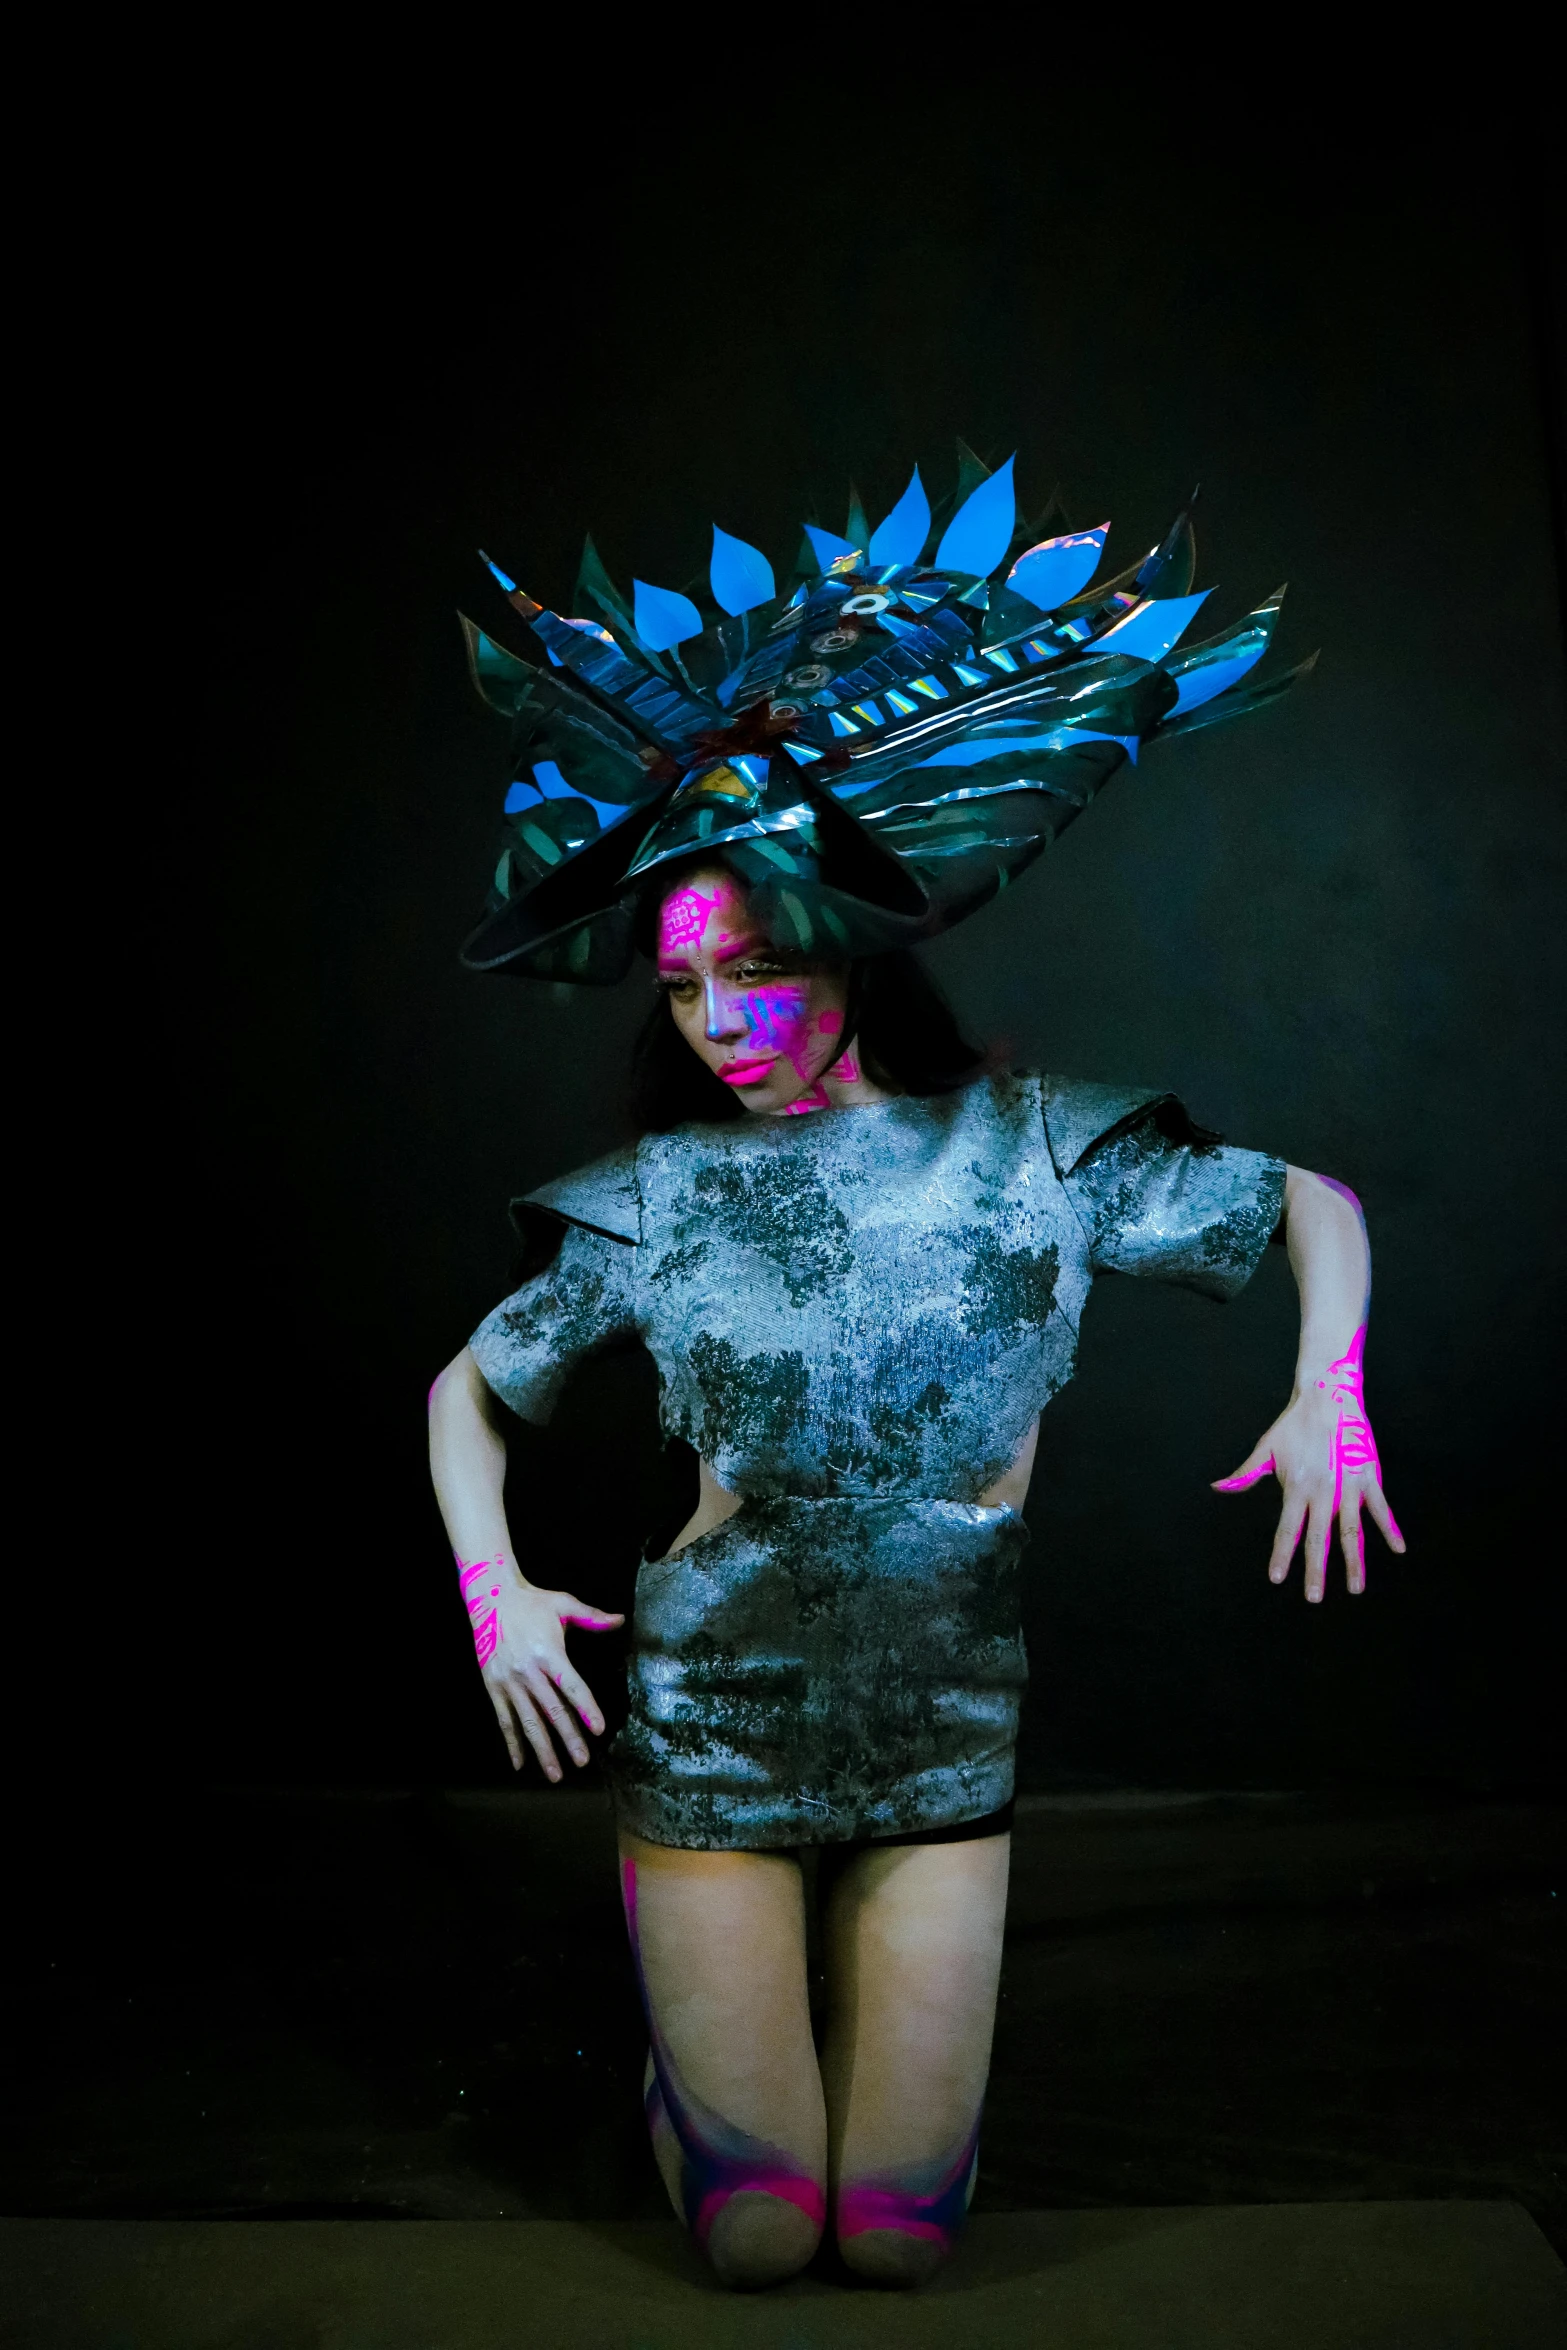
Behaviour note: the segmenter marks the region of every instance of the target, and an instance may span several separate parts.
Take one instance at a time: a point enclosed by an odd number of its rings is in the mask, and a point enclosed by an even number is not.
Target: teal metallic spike
[[[634,616],[631,608],[612,581],[600,557],[592,536],[588,535],[585,540],[576,586],[576,599],[579,604],[586,600],[597,606],[614,629],[617,625],[634,631]]]
[[[1136,573],[1135,584],[1141,595],[1159,598],[1169,598],[1186,594],[1191,588],[1195,572],[1196,558],[1195,535],[1191,522],[1191,514],[1200,494],[1200,484],[1193,491],[1186,507],[1176,518],[1165,538],[1149,555]]]
[[[528,697],[538,671],[506,650],[464,615],[458,614],[464,636],[472,681],[481,698],[493,709],[507,717],[515,717]]]
[[[862,551],[868,549],[872,534],[859,492],[851,481],[849,510],[845,528],[849,544]]]
[[[1178,696],[1173,717],[1196,708],[1233,688],[1265,654],[1271,641],[1285,590],[1282,586],[1236,626],[1163,662],[1177,684]]]

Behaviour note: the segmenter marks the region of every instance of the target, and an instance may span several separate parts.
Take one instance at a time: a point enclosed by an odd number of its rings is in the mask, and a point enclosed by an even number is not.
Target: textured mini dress
[[[486,1319],[469,1343],[489,1387],[526,1421],[545,1422],[571,1369],[600,1350],[640,1339],[655,1358],[664,1433],[687,1441],[743,1506],[720,1527],[638,1571],[627,1720],[609,1753],[618,1810],[632,1831],[664,1845],[721,1850],[847,1841],[960,1824],[1007,1804],[1026,1665],[1020,1625],[1021,1516],[978,1500],[1011,1466],[1034,1418],[1073,1376],[1080,1316],[1096,1273],[1145,1274],[1227,1300],[1244,1285],[1280,1220],[1283,1163],[1206,1137],[1169,1094],[1009,1073],[950,1094],[681,1129],[645,1140],[513,1203],[518,1224],[548,1264]]]

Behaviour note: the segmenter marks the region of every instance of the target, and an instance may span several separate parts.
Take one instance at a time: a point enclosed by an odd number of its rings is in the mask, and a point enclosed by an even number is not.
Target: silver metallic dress
[[[1026,1667],[1020,1628],[1021,1517],[978,1498],[1008,1470],[1040,1409],[1073,1377],[1080,1315],[1096,1272],[1145,1273],[1226,1300],[1246,1283],[1282,1211],[1282,1162],[1206,1139],[1168,1094],[1009,1074],[942,1096],[685,1129],[652,1138],[533,1193],[517,1213],[561,1235],[555,1260],[486,1318],[470,1344],[490,1388],[527,1421],[545,1421],[573,1365],[615,1343],[641,1339],[658,1365],[664,1431],[688,1441],[743,1506],[721,1527],[638,1573],[628,1722],[610,1751],[617,1803],[628,1826],[654,1842],[696,1848],[785,1847],[954,1825],[1000,1808],[1013,1794],[1013,1752]]]

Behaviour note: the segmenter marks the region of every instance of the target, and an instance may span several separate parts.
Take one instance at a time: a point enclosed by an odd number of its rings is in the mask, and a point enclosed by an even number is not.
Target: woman
[[[1081,759],[1085,744],[1022,742],[1016,692],[1000,707],[979,653],[946,639],[946,666],[927,673],[958,699],[962,727],[919,734],[922,765],[992,762],[1003,729],[1009,778],[974,819],[934,816],[919,864],[911,832],[908,758],[875,805],[902,821],[897,874],[850,789],[803,799],[779,743],[812,741],[800,704],[775,691],[667,759],[650,828],[611,826],[510,875],[469,960],[538,972],[622,961],[642,923],[663,998],[643,1041],[641,1093],[648,1132],[632,1147],[518,1203],[532,1274],[437,1380],[431,1403],[434,1475],[485,1677],[515,1767],[586,1762],[597,1700],[567,1653],[565,1633],[621,1620],[524,1575],[503,1507],[505,1410],[542,1421],[573,1364],[629,1336],[658,1362],[665,1430],[691,1442],[701,1459],[699,1508],[661,1559],[644,1563],[637,1587],[627,1728],[611,1750],[627,1915],[648,2012],[647,2102],[655,2156],[676,2206],[720,2275],[750,2286],[795,2272],[811,2256],[830,2214],[844,2259],[869,2278],[920,2282],[949,2250],[973,2187],[1008,1880],[1015,1733],[1026,1668],[1019,1633],[1021,1518],[1043,1405],[1070,1379],[1083,1300],[1103,1270],[1143,1272],[1227,1298],[1284,1237],[1303,1301],[1296,1387],[1285,1409],[1222,1491],[1242,1490],[1272,1470],[1284,1488],[1270,1575],[1282,1582],[1304,1533],[1307,1596],[1320,1601],[1336,1524],[1351,1590],[1363,1587],[1362,1506],[1395,1548],[1359,1377],[1370,1272],[1364,1228],[1351,1194],[1196,1129],[1168,1094],[980,1071],[916,963],[902,951],[1023,862],[1016,806],[1022,757]],[[886,702],[871,700],[856,631],[823,627],[820,598],[924,623],[982,576],[956,559],[979,542],[937,547],[937,568],[839,556],[787,637],[794,655],[850,653],[852,709],[877,713],[870,747],[889,774]],[[1117,697],[1148,734],[1172,705],[1167,672],[1142,652],[1092,653],[1115,582],[1060,653],[1033,603],[1026,625],[1076,674],[1030,685],[1030,725],[1044,691]],[[569,748],[590,723],[551,678],[516,689],[525,749]],[[831,2015],[819,2061],[812,2043],[800,1852],[814,1846]],[[515,595],[563,668],[576,650],[554,617]],[[600,663],[592,723],[637,706]],[[831,663],[823,658],[809,709],[832,717]],[[749,629],[719,654],[755,679]],[[1065,819],[1047,807],[1035,820],[1035,846]]]

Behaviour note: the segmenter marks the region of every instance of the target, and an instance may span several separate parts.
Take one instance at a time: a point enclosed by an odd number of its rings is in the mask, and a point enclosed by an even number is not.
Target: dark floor
[[[644,2045],[616,1904],[611,1824],[602,1796],[228,1791],[183,1807],[104,1795],[75,1818],[17,1941],[3,2207],[17,2215],[651,2219],[666,2210],[644,2149],[638,2092]],[[1010,1939],[981,2166],[981,2210],[1455,2197],[1514,2199],[1564,2248],[1562,1814],[1546,1807],[1305,1796],[1026,1798],[1018,1816]]]

